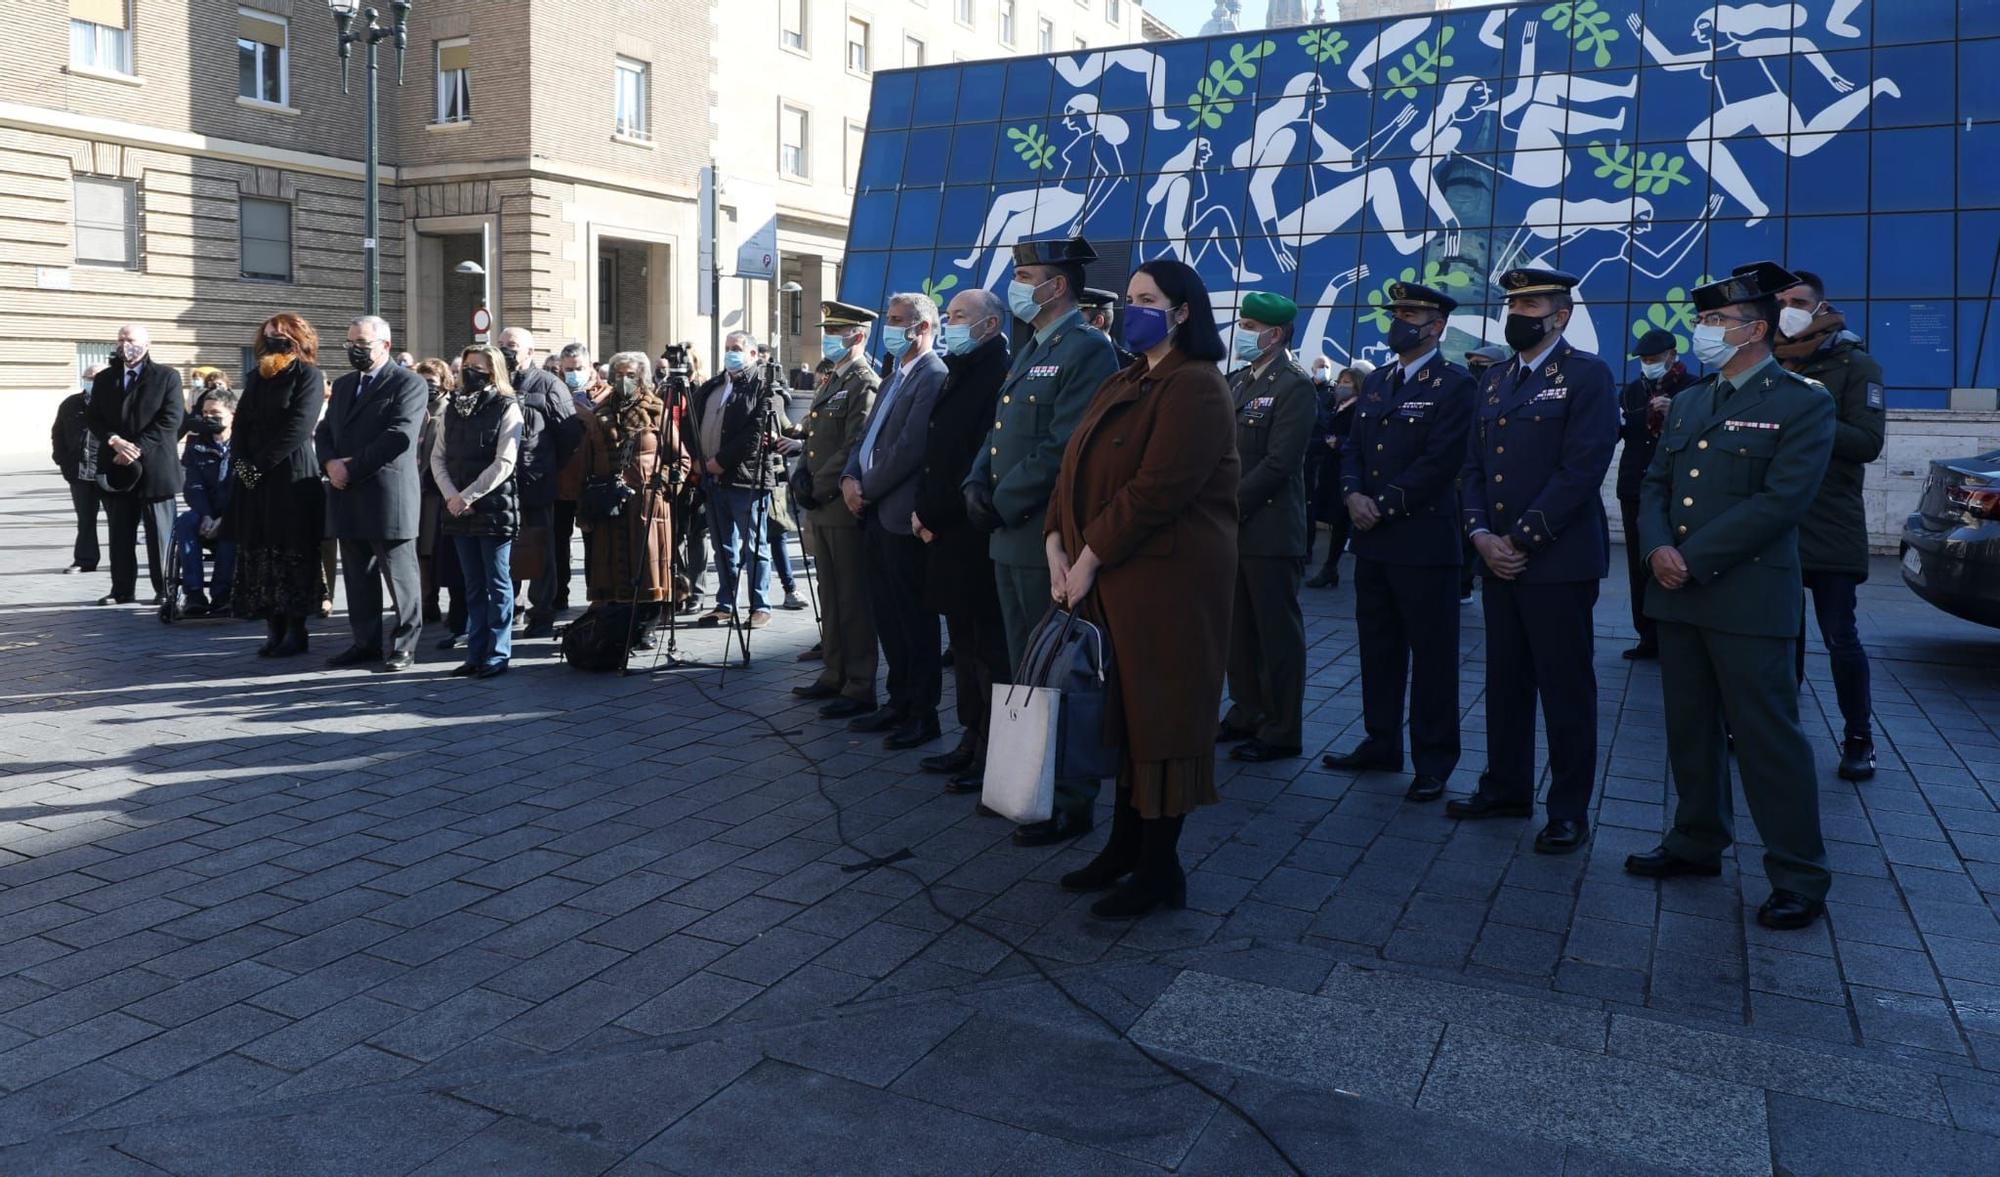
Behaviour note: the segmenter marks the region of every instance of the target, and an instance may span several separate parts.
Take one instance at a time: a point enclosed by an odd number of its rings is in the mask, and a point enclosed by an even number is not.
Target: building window
[[[781,10],[781,44],[787,48],[805,53],[807,47],[807,0],[780,0]]]
[[[867,21],[849,16],[847,38],[847,68],[851,71],[864,74],[870,72],[870,27]]]
[[[645,63],[618,57],[615,68],[615,133],[622,137],[643,140],[649,138],[649,68]]]
[[[132,74],[130,24],[127,0],[70,0],[71,65],[124,74]]]
[[[906,34],[904,42],[904,59],[902,64],[906,67],[921,66],[925,64],[926,52],[925,43],[919,38]]]
[[[863,124],[850,121],[845,124],[844,165],[845,182],[847,191],[853,192],[858,184],[858,172],[863,150],[865,129]]]
[[[999,36],[1002,43],[1011,46],[1015,44],[1016,34],[1016,0],[1000,0],[999,13]]]
[[[288,105],[288,26],[284,18],[250,10],[239,10],[237,39],[240,97],[279,106]]]
[[[460,39],[436,42],[436,66],[437,86],[435,123],[444,124],[469,121],[473,115],[470,91],[470,40]]]
[[[1107,22],[1116,25],[1122,23],[1122,6],[1123,0],[1106,0],[1105,10]]]
[[[131,182],[107,178],[78,176],[74,181],[74,218],[75,258],[78,264],[128,268],[136,268],[137,227],[135,187]]]
[[[955,0],[954,7],[955,20],[960,24],[970,28],[974,26],[974,5],[973,0]]]
[[[246,197],[239,200],[240,242],[240,268],[242,277],[267,280],[291,281],[291,204],[281,201]]]
[[[780,170],[787,178],[810,179],[810,120],[809,111],[787,104],[781,106],[780,127]]]
[[[1038,22],[1038,48],[1040,53],[1047,54],[1053,52],[1054,36],[1054,25],[1048,18],[1040,18]]]

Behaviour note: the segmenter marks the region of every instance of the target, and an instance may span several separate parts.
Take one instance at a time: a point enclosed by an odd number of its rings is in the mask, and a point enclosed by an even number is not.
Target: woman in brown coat
[[[1123,344],[1142,357],[1105,380],[1069,441],[1045,522],[1053,599],[1106,627],[1113,655],[1112,710],[1123,748],[1112,832],[1105,848],[1091,863],[1060,880],[1069,891],[1104,891],[1129,873],[1132,877],[1090,909],[1103,918],[1136,918],[1162,903],[1183,907],[1186,881],[1176,853],[1183,817],[1193,808],[1216,801],[1213,730],[1224,684],[1236,564],[1238,463],[1231,393],[1215,363],[1224,355],[1205,286],[1194,270],[1178,261],[1158,260],[1143,264],[1129,281]]]
[[[634,629],[636,649],[650,649],[652,625],[661,602],[675,599],[669,481],[678,486],[692,464],[679,436],[678,422],[667,419],[664,402],[647,387],[648,359],[641,352],[615,354],[609,362],[611,392],[592,410],[579,409],[577,416],[583,427],[579,521],[587,536],[587,593],[591,602],[614,601],[640,605]],[[592,518],[594,499],[613,477],[633,492],[614,518]]]

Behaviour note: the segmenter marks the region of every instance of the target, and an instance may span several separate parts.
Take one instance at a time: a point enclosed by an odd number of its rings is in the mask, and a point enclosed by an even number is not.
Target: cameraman
[[[693,423],[693,448],[707,502],[709,525],[715,538],[718,584],[715,609],[699,618],[699,625],[714,627],[735,621],[738,569],[748,564],[751,629],[765,627],[771,618],[766,595],[771,570],[767,531],[772,487],[775,483],[773,452],[776,423],[784,414],[784,391],[770,389],[757,359],[757,344],[747,332],[735,331],[725,338],[722,371],[701,385],[689,399]]]

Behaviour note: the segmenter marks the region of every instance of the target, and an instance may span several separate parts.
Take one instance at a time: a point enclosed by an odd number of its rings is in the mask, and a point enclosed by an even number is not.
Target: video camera
[[[665,347],[662,357],[668,365],[668,378],[679,376],[685,383],[692,375],[691,344],[684,343],[670,344]]]

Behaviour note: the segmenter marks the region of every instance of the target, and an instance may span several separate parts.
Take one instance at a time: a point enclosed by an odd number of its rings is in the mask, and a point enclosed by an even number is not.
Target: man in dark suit
[[[60,404],[52,430],[52,459],[62,473],[68,485],[76,520],[72,563],[64,569],[65,573],[95,572],[101,557],[96,527],[100,509],[99,491],[95,477],[95,454],[86,453],[90,436],[88,420],[89,385],[105,368],[96,364],[85,373],[86,387],[66,398]]]
[[[840,484],[847,508],[862,521],[866,584],[888,670],[888,702],[874,713],[850,721],[850,729],[867,732],[886,731],[885,746],[893,750],[917,747],[938,738],[942,672],[937,616],[923,605],[924,543],[912,533],[912,518],[933,408],[947,374],[946,364],[932,349],[940,326],[937,306],[929,296],[916,292],[891,295],[884,320],[883,343],[895,366],[884,381],[861,440],[850,456]]]
[[[1355,530],[1352,540],[1366,737],[1346,754],[1323,756],[1326,768],[1401,771],[1404,688],[1409,684],[1409,731],[1414,774],[1405,798],[1423,803],[1440,797],[1460,755],[1458,696],[1459,625],[1458,582],[1462,542],[1457,522],[1456,482],[1463,465],[1472,409],[1472,380],[1464,369],[1443,359],[1438,345],[1456,300],[1440,291],[1410,281],[1390,284],[1388,342],[1397,359],[1365,377],[1342,462],[1342,494]]]
[[[1654,622],[1644,614],[1645,589],[1652,576],[1645,566],[1638,538],[1639,499],[1643,475],[1657,447],[1660,432],[1673,396],[1694,381],[1678,358],[1678,343],[1672,334],[1655,328],[1639,339],[1631,354],[1641,361],[1641,375],[1624,387],[1620,400],[1622,449],[1618,464],[1615,488],[1621,509],[1633,622],[1639,641],[1621,654],[1626,660],[1649,660],[1657,657],[1657,636]]]
[[[91,432],[101,441],[97,468],[106,517],[112,591],[97,602],[106,605],[134,602],[137,576],[135,545],[142,523],[155,604],[164,589],[164,557],[171,539],[175,502],[182,485],[182,471],[176,447],[185,410],[178,371],[151,360],[148,329],[130,323],[120,329],[114,362],[93,381],[87,416]]]
[[[353,645],[327,661],[330,666],[343,667],[381,660],[383,670],[396,671],[412,666],[421,624],[420,577],[415,542],[419,532],[421,499],[416,443],[428,405],[428,386],[420,374],[394,363],[389,324],[374,315],[354,319],[347,331],[346,356],[354,371],[335,379],[327,409],[314,433],[315,452],[331,487],[327,497],[329,536],[338,540]],[[381,582],[387,576],[396,622],[384,659]]]
[[[530,331],[508,326],[497,337],[524,418],[539,418],[525,426],[515,471],[523,522],[513,548],[516,600],[527,599],[525,638],[553,637],[558,590],[554,552],[554,521],[558,473],[581,442],[581,423],[575,420],[575,402],[561,381],[545,367]]]
[[[1500,277],[1509,310],[1506,331],[1517,358],[1491,367],[1478,385],[1474,432],[1462,478],[1463,527],[1484,565],[1488,769],[1471,797],[1448,802],[1446,815],[1459,820],[1532,816],[1535,796],[1535,727],[1538,697],[1546,730],[1551,781],[1545,804],[1548,821],[1533,843],[1537,853],[1571,853],[1584,844],[1597,764],[1597,707],[1592,614],[1608,564],[1608,529],[1600,492],[1618,437],[1618,395],[1609,368],[1596,356],[1576,349],[1561,337],[1573,312],[1575,276],[1559,271],[1517,267]]]

